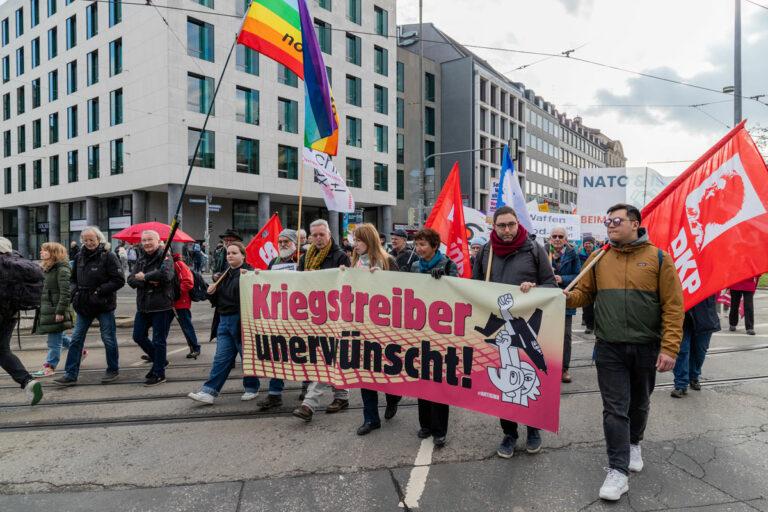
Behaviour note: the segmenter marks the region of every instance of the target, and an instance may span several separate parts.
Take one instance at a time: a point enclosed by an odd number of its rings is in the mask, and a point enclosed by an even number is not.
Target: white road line
[[[167,356],[188,350],[188,347],[183,347],[169,352],[167,352]],[[140,360],[129,365],[132,367],[137,367],[146,364],[150,364],[149,362],[142,360]]]
[[[404,502],[399,502],[399,507],[403,508],[405,503],[409,509],[418,508],[420,500],[425,488],[434,450],[434,443],[432,437],[422,440],[407,484]]]

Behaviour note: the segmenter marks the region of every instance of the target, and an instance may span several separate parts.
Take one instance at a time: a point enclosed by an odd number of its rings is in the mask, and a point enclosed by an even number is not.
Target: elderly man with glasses
[[[567,231],[562,227],[554,227],[550,233],[550,246],[549,255],[555,275],[555,279],[559,287],[565,288],[574,280],[581,270],[581,262],[577,253],[567,240]],[[572,379],[569,372],[572,342],[572,319],[576,312],[576,308],[567,308],[566,313],[564,331],[563,366],[561,379],[563,383],[570,383]]]

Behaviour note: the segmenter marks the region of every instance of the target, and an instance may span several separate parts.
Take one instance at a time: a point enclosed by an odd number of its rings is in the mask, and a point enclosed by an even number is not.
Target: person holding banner
[[[593,253],[587,261],[587,265],[599,257],[599,262],[589,271],[581,275],[577,285],[567,295],[566,307],[574,308],[594,303],[596,326],[595,360],[599,387],[603,403],[603,426],[609,462],[608,474],[598,494],[601,499],[617,502],[628,489],[628,473],[644,469],[640,444],[648,421],[650,397],[655,385],[656,373],[673,370],[682,338],[684,314],[682,286],[672,256],[651,244],[645,227],[641,227],[641,213],[636,207],[625,204],[617,204],[608,209],[605,224],[610,242],[610,250]]]
[[[503,206],[494,212],[493,225],[490,240],[479,252],[475,261],[472,278],[476,280],[482,280],[519,286],[521,292],[526,293],[536,286],[557,288],[556,279],[545,249],[535,241],[535,236],[530,236],[525,228],[520,222],[515,210],[509,206]],[[518,423],[501,418],[500,422],[504,437],[497,450],[497,456],[508,459],[513,456],[518,437]],[[539,429],[527,427],[526,451],[532,455],[541,451],[541,438]]]
[[[414,238],[415,251],[419,259],[411,264],[410,272],[428,274],[439,280],[443,275],[458,277],[458,268],[454,262],[440,251],[441,239],[438,232],[430,228],[424,228],[417,232]],[[416,435],[423,440],[431,436],[436,447],[443,447],[446,442],[447,429],[449,416],[449,405],[422,399],[418,399],[418,415],[420,428]]]
[[[588,258],[595,250],[595,238],[591,235],[585,235],[582,240],[582,246],[578,253],[578,254],[582,267]],[[582,308],[582,324],[586,326],[585,334],[592,334],[594,330],[594,306],[590,304]]]
[[[555,279],[559,287],[564,288],[570,284],[577,276],[581,269],[581,262],[575,250],[568,244],[566,228],[557,226],[550,231],[550,259],[555,275]],[[572,343],[572,319],[576,312],[576,308],[568,308],[566,312],[564,334],[564,340],[562,374],[562,383],[570,383],[572,379],[569,371]]]
[[[240,308],[240,281],[241,273],[250,269],[245,262],[246,254],[245,246],[240,241],[232,241],[227,247],[227,259],[228,267],[220,278],[209,286],[207,292],[210,300],[215,306],[219,316],[219,322],[216,335],[217,345],[209,377],[200,390],[186,395],[192,400],[211,406],[219,394],[233,367],[238,353],[242,356],[242,348]],[[241,401],[249,401],[257,398],[260,385],[259,378],[245,376],[243,380],[244,391]]]
[[[395,258],[397,265],[397,270],[404,272],[410,271],[410,266],[417,258],[414,252],[408,247],[407,243],[408,233],[403,229],[396,229],[390,233],[392,245],[392,250],[388,253]]]
[[[382,246],[380,236],[373,224],[365,223],[356,228],[353,233],[354,241],[354,248],[351,263],[352,268],[369,269],[372,273],[378,270],[391,271],[396,271],[398,267],[393,256],[387,253]],[[361,396],[363,404],[363,423],[357,430],[357,435],[365,435],[381,427],[381,422],[378,409],[378,391],[361,388]],[[385,419],[389,420],[395,416],[401,396],[386,393],[386,400]]]

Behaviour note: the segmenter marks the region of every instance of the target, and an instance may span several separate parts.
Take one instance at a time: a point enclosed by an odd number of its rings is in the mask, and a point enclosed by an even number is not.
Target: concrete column
[[[136,190],[132,192],[132,224],[143,223],[147,221],[146,216],[146,207],[147,191]]]
[[[390,234],[392,230],[392,207],[387,205],[381,207],[381,220],[379,228],[380,233],[384,234],[386,236],[386,240],[390,241]]]
[[[60,212],[61,204],[58,202],[49,202],[48,205],[48,237],[50,242],[61,242],[60,237]]]
[[[166,223],[170,224],[176,211],[176,208],[181,197],[182,185],[178,184],[168,184],[167,189],[167,204],[168,214]],[[173,252],[181,253],[183,244],[175,242],[172,245]],[[180,227],[184,228],[182,222],[183,214],[183,205],[179,212],[179,219]]]
[[[340,242],[339,219],[339,212],[335,211],[329,211],[329,225],[331,233],[332,238],[338,243]]]
[[[98,198],[89,196],[86,199],[86,222],[88,226],[98,226]]]
[[[271,216],[271,204],[270,199],[271,197],[269,193],[258,193],[258,208],[259,228],[263,227],[268,221]]]
[[[29,209],[25,206],[17,206],[18,226],[18,245],[17,249],[22,256],[29,257],[29,237],[28,233],[29,227]]]

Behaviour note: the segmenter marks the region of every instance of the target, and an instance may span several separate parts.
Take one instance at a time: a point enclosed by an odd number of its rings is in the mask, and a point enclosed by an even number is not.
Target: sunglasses
[[[566,237],[563,235],[550,235],[550,238],[553,239],[563,239]]]
[[[612,224],[615,228],[616,227],[620,226],[624,221],[629,221],[629,219],[619,218],[620,217],[617,217],[613,218],[607,218],[604,222],[605,227],[610,227]]]

